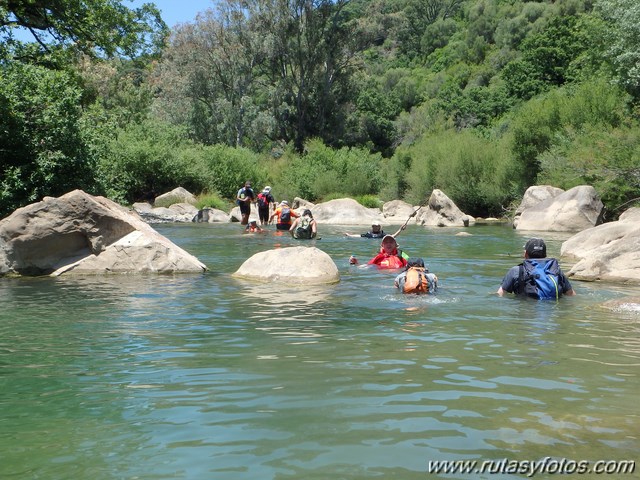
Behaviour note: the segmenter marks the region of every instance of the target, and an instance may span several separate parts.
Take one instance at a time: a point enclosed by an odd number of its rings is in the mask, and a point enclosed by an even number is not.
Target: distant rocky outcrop
[[[195,205],[197,201],[195,196],[182,187],[178,187],[173,190],[164,194],[160,195],[155,198],[153,206],[156,207],[169,207],[174,204],[179,203],[184,203],[192,205]]]
[[[580,280],[604,280],[618,282],[640,283],[640,208],[631,208],[622,214],[617,221],[604,224],[581,231],[563,243],[561,249],[561,258],[570,262],[577,261],[567,274]]]
[[[234,276],[247,279],[289,284],[304,285],[329,284],[339,282],[340,278],[339,272],[337,267],[329,255],[315,247],[289,247],[270,250],[258,253],[246,260],[234,274]]]
[[[434,189],[426,206],[421,209],[417,214],[417,223],[422,225],[444,227],[455,226],[459,227],[466,226],[475,222],[474,218],[462,212],[448,196],[438,189]]]
[[[314,217],[318,223],[349,225],[370,225],[375,222],[384,223],[385,220],[379,209],[369,209],[361,205],[355,200],[348,198],[342,198],[329,201],[324,203],[316,204],[311,210]]]
[[[555,231],[578,232],[602,223],[603,205],[598,195],[593,187],[584,185],[575,187],[558,195],[551,197],[523,210],[515,227],[519,230]],[[551,195],[553,191],[547,191]]]
[[[393,200],[383,204],[382,213],[386,221],[386,222],[394,224],[402,224],[416,211],[417,207],[401,200]],[[413,223],[415,223],[415,217],[413,217]]]
[[[0,221],[0,274],[35,275],[78,273],[85,274],[164,272],[203,272],[207,268],[200,261],[157,232],[140,218],[123,207],[105,198],[92,196],[79,189],[57,198],[48,197],[41,201],[16,210],[13,214]]]

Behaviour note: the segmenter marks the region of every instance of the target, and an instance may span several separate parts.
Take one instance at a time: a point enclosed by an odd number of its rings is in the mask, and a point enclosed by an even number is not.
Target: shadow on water
[[[635,312],[612,312],[598,306],[608,299],[639,292],[636,287],[575,283],[579,296],[546,303],[494,295],[503,275],[519,259],[525,236],[502,226],[478,226],[466,230],[474,236],[455,236],[460,229],[410,228],[399,237],[401,247],[413,256],[421,256],[440,279],[440,290],[435,296],[403,296],[392,287],[396,273],[348,264],[350,254],[365,262],[378,250],[378,241],[343,237],[354,228],[321,226],[322,239],[309,243],[329,253],[340,270],[341,282],[335,285],[302,287],[238,280],[231,275],[254,252],[302,244],[284,235],[242,235],[238,225],[160,225],[159,231],[206,263],[210,271],[199,275],[179,275],[17,279],[0,279],[0,386],[1,478],[288,479],[425,478],[429,460],[492,459],[536,460],[550,457],[576,460],[635,459],[639,446],[636,400],[640,392],[640,317]],[[548,237],[549,252],[557,257],[564,236]],[[504,473],[496,478],[522,478]]]

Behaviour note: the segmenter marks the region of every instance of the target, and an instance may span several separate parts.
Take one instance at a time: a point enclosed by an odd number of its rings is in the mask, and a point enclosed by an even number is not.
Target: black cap
[[[525,251],[530,258],[546,258],[546,245],[543,239],[537,238],[533,238],[528,240],[524,247]]]
[[[416,267],[423,268],[425,267],[423,258],[419,257],[412,257],[407,260],[407,267]]]

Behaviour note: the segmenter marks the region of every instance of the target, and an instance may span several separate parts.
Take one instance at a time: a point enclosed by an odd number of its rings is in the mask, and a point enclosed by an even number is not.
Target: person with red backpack
[[[271,205],[273,204],[275,210],[276,205],[275,200],[271,193],[271,186],[265,186],[261,193],[257,194],[257,207],[260,221],[261,225],[265,225],[269,222],[270,210]]]

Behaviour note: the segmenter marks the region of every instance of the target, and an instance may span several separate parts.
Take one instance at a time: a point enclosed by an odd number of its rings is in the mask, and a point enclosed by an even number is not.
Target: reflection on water
[[[235,279],[231,275],[249,255],[265,249],[296,244],[293,239],[271,235],[243,237],[235,225],[167,225],[157,229],[206,263],[211,271],[201,275],[134,276],[39,279],[0,279],[0,447],[3,453],[0,478],[132,478],[301,479],[424,478],[429,460],[458,459],[499,459],[534,460],[549,456],[574,459],[635,459],[639,447],[636,399],[640,393],[640,318],[635,312],[613,312],[599,307],[605,300],[639,292],[635,288],[578,283],[578,296],[555,303],[496,297],[494,293],[505,271],[517,261],[524,238],[509,228],[480,226],[468,230],[473,237],[456,237],[457,229],[410,229],[400,237],[403,249],[424,258],[440,279],[440,292],[434,296],[403,296],[393,288],[394,273],[350,266],[347,258],[353,253],[362,261],[376,254],[376,241],[344,238],[342,227],[324,227],[316,246],[331,254],[343,278],[338,285],[299,288]],[[549,238],[549,249],[557,255],[562,239]]]

